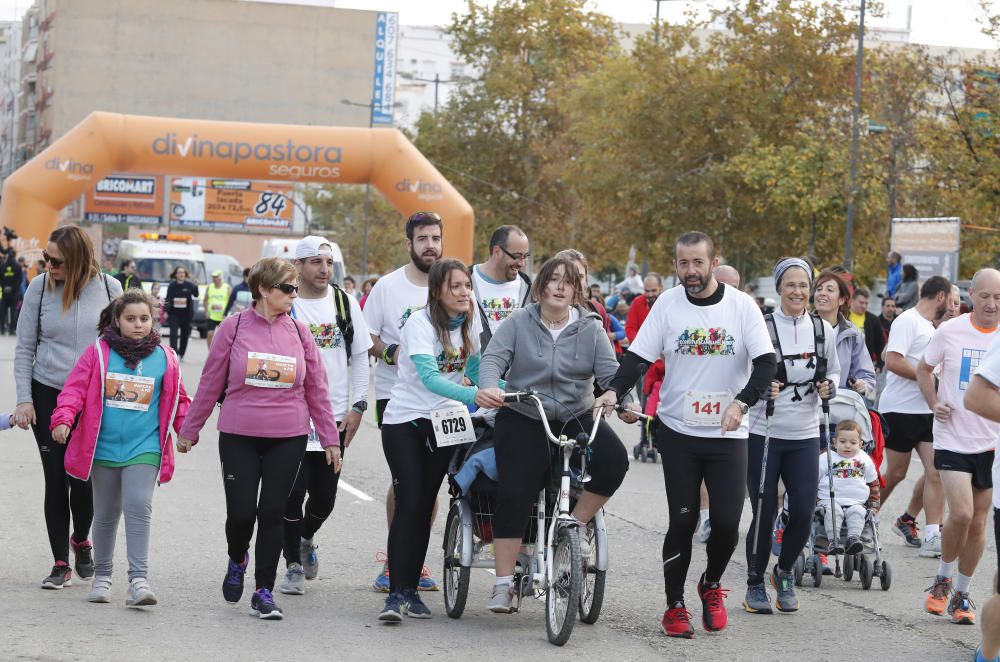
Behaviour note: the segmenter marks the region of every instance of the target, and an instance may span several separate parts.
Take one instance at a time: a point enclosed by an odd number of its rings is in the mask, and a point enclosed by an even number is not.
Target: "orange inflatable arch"
[[[371,184],[405,217],[421,209],[438,212],[444,221],[444,253],[471,263],[474,217],[471,206],[398,129],[343,128],[192,120],[95,112],[7,178],[0,201],[0,223],[18,231],[22,247],[44,247],[59,218],[59,212],[104,177],[115,172],[322,183]]]

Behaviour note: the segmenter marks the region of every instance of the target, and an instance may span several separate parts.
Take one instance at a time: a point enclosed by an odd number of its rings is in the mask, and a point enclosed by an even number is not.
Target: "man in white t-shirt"
[[[964,395],[978,367],[997,334],[1000,317],[1000,270],[984,269],[976,273],[969,292],[973,307],[972,313],[959,316],[942,324],[929,342],[917,370],[917,380],[924,398],[934,412],[934,464],[939,473],[948,509],[947,526],[943,527],[939,570],[925,602],[925,611],[940,615],[947,611],[953,624],[973,624],[975,619],[975,608],[969,597],[969,585],[984,550],[986,521],[992,498],[992,468],[1000,425],[967,410],[964,404]],[[935,389],[934,371],[940,365],[940,382]]]
[[[368,356],[371,340],[361,309],[355,298],[337,286],[330,284],[334,262],[331,242],[320,236],[308,236],[297,243],[294,263],[299,273],[299,295],[293,303],[292,316],[308,325],[319,350],[327,374],[330,402],[340,431],[342,452],[348,448],[367,408],[367,395],[370,373]],[[312,538],[333,511],[341,472],[326,464],[320,440],[314,430],[310,435],[295,484],[289,496],[285,514],[283,550],[287,567],[285,578],[279,586],[281,593],[296,595],[304,594],[305,579],[314,579],[318,572],[318,560]]]
[[[483,329],[479,339],[483,353],[498,326],[517,309],[525,305],[530,294],[531,280],[523,270],[530,255],[528,238],[520,228],[514,225],[504,225],[494,231],[489,242],[489,258],[486,262],[474,266],[472,280],[474,293]]]
[[[718,283],[712,273],[719,263],[712,239],[700,231],[680,235],[675,244],[675,271],[682,285],[660,294],[625,356],[609,391],[597,400],[598,407],[624,397],[637,382],[640,363],[651,364],[662,355],[666,362],[657,415],[660,421],[656,443],[661,454],[669,512],[669,525],[662,551],[667,608],[660,625],[667,636],[691,638],[694,634],[683,595],[692,552],[692,537],[699,520],[699,491],[703,478],[707,487],[712,528],[707,544],[708,565],[697,586],[703,609],[702,624],[710,632],[724,629],[728,621],[721,579],[737,544],[739,523],[746,495],[748,422],[745,415],[769,386],[776,372],[776,359],[761,311],[750,297],[734,288]]]
[[[882,491],[883,506],[898,484],[906,477],[912,453],[915,449],[923,465],[925,484],[923,496],[927,523],[923,539],[919,536],[914,516],[906,512],[894,522],[893,531],[904,538],[908,545],[921,548],[920,556],[932,558],[940,555],[940,525],[943,515],[944,499],[939,476],[933,462],[933,415],[916,382],[916,369],[935,330],[934,322],[945,315],[952,284],[945,277],[933,276],[923,284],[917,304],[894,319],[885,350],[886,385],[879,399],[879,410],[888,422],[889,434],[885,442],[887,469],[884,475],[886,486]]]
[[[375,358],[376,423],[381,427],[383,414],[389,401],[390,393],[397,377],[397,359],[402,327],[413,312],[427,306],[428,274],[432,265],[442,257],[442,219],[435,212],[417,212],[408,218],[406,224],[406,244],[411,262],[379,279],[370,292],[363,311],[373,343],[368,353]],[[387,562],[383,560],[383,568],[372,587],[377,591],[389,593],[390,587]],[[391,524],[395,509],[394,491],[390,485],[385,499],[387,523]],[[420,581],[420,590],[437,590],[437,585],[426,571]]]
[[[964,405],[971,412],[994,422],[1000,423],[1000,334],[996,334],[993,342],[978,367],[965,394]],[[994,533],[996,538],[997,562],[998,571],[993,577],[993,594],[981,609],[982,646],[977,653],[976,661],[1000,662],[1000,492],[994,490],[992,497],[994,512]],[[1000,455],[996,455],[992,468],[992,481],[994,485],[1000,483]]]

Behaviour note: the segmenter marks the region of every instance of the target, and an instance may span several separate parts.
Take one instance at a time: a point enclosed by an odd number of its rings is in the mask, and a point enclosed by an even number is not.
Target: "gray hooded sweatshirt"
[[[481,362],[479,370],[479,384],[481,388],[497,388],[501,377],[506,378],[506,391],[529,389],[539,392],[547,418],[563,421],[592,411],[594,402],[594,379],[603,389],[608,387],[618,368],[618,363],[599,314],[575,306],[581,317],[565,327],[554,343],[549,330],[541,320],[539,304],[533,303],[516,311],[497,329]],[[535,419],[540,417],[533,403],[514,403],[509,405],[514,411]]]
[[[18,404],[32,402],[31,385],[32,379],[54,388],[61,389],[82,353],[98,337],[97,326],[100,314],[112,299],[122,294],[122,286],[115,278],[100,274],[84,286],[79,299],[64,311],[62,303],[63,283],[57,283],[53,291],[47,287],[51,280],[48,276],[38,276],[30,282],[24,297],[17,327],[17,343],[15,353],[15,379]],[[40,326],[41,338],[37,337]],[[43,281],[46,285],[43,292]]]

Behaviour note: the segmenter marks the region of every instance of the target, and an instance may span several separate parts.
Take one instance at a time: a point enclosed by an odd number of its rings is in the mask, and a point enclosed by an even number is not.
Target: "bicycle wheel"
[[[593,519],[583,531],[592,553],[590,560],[582,558],[584,571],[583,569],[580,594],[579,613],[580,621],[586,624],[595,624],[599,618],[603,602],[606,576],[606,571],[598,570],[596,566],[597,558],[597,534]]]
[[[454,504],[450,509],[447,517],[444,541],[444,560],[442,577],[444,598],[446,613],[450,618],[457,619],[462,616],[466,604],[470,580],[470,568],[461,566],[462,541],[461,528],[461,519],[458,506]]]
[[[575,624],[580,601],[582,566],[578,529],[572,526],[561,526],[556,531],[551,562],[553,580],[546,593],[546,628],[549,642],[562,647],[568,640]]]

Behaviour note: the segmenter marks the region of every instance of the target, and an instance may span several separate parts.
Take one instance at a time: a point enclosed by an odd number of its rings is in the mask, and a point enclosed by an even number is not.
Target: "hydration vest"
[[[814,312],[808,315],[813,327],[815,352],[811,353],[805,353],[786,355],[782,352],[773,313],[769,313],[764,316],[766,326],[773,346],[777,355],[777,371],[775,379],[784,385],[781,390],[790,386],[794,388],[793,402],[801,401],[804,395],[809,395],[815,388],[815,383],[826,379],[828,363],[825,344],[825,329],[822,318]],[[789,383],[785,363],[786,359],[794,364],[795,360],[805,360],[807,368],[814,368],[814,378],[809,382]],[[800,387],[806,388],[803,393],[798,392]]]

